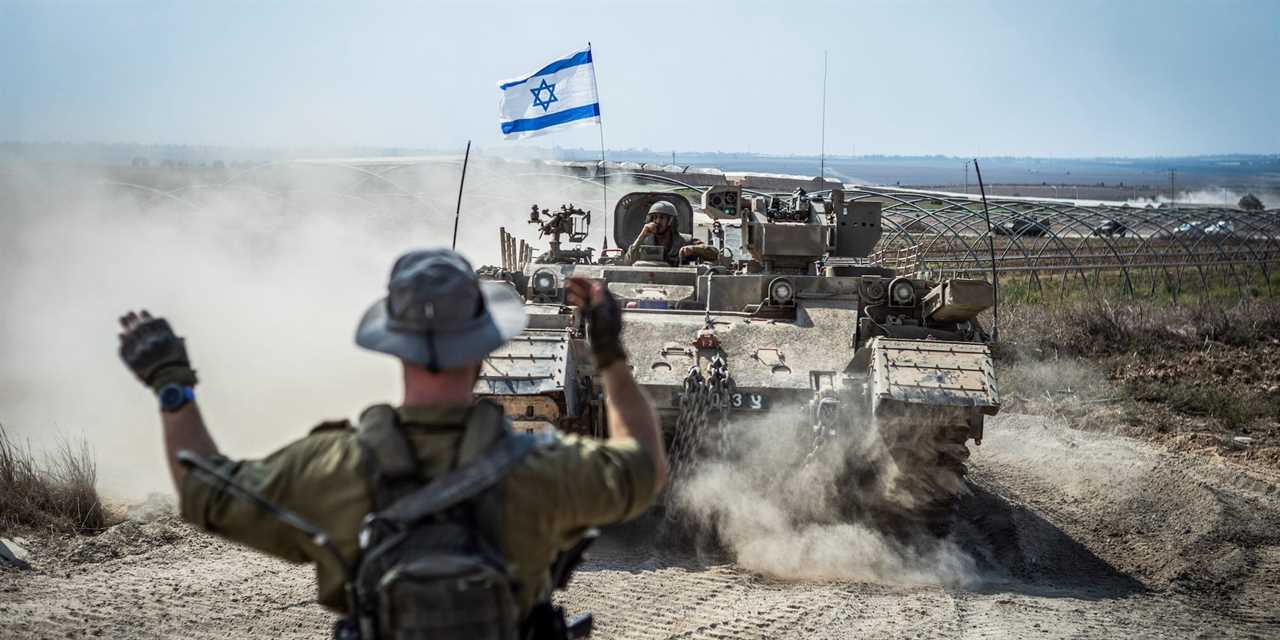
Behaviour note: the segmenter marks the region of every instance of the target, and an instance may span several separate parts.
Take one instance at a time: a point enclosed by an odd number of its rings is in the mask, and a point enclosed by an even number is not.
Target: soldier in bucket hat
[[[666,460],[654,410],[632,377],[620,342],[621,310],[602,284],[578,278],[568,281],[568,298],[585,320],[590,344],[604,381],[611,434],[608,440],[556,434],[529,444],[512,432],[498,405],[474,399],[472,392],[485,356],[524,330],[526,319],[521,299],[507,284],[479,280],[463,256],[445,249],[411,251],[395,261],[386,296],[367,309],[355,332],[358,346],[398,357],[403,371],[403,401],[399,406],[375,405],[363,411],[358,425],[342,420],[321,423],[307,435],[261,460],[233,460],[220,454],[203,422],[193,391],[197,379],[184,346],[165,320],[142,311],[121,317],[121,357],[138,378],[158,394],[169,467],[180,495],[182,518],[211,532],[290,561],[316,563],[319,603],[347,614],[342,567],[307,538],[250,503],[237,500],[214,484],[196,481],[174,458],[184,448],[208,459],[238,482],[328,532],[346,564],[366,567],[362,554],[378,542],[378,530],[361,532],[366,516],[383,514],[400,499],[440,478],[485,477],[493,484],[431,519],[445,522],[461,511],[482,545],[500,558],[496,570],[507,581],[510,603],[522,637],[528,637],[531,612],[549,607],[552,563],[589,528],[634,517],[650,507],[665,480]],[[433,611],[396,614],[423,625]],[[489,637],[472,627],[463,636]],[[439,552],[428,544],[415,553]],[[454,637],[440,628],[432,637]],[[396,630],[381,628],[374,635],[388,635]],[[516,637],[502,631],[492,637]]]

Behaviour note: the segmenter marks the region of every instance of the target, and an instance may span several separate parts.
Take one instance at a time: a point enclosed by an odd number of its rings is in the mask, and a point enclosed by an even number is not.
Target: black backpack
[[[423,484],[418,477],[418,461],[411,445],[399,427],[397,410],[387,405],[373,405],[360,416],[358,437],[367,454],[375,493],[375,511],[367,516],[360,536],[361,554],[354,585],[361,610],[355,613],[361,638],[427,639],[518,640],[523,625],[514,596],[520,586],[514,581],[501,553],[502,478],[539,444],[540,436],[513,433],[498,406],[479,402],[469,420],[495,420],[501,423],[500,437],[470,461]]]

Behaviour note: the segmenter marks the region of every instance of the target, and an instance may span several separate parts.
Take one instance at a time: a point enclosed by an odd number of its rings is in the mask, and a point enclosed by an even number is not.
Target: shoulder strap
[[[410,482],[416,479],[418,463],[412,446],[399,427],[399,419],[396,410],[388,404],[372,405],[361,413],[356,438],[372,457],[371,480],[374,486],[375,500],[378,507],[389,505],[400,496],[405,495],[411,486]]]
[[[505,477],[515,465],[536,447],[540,440],[535,436],[506,432],[481,455],[467,463],[434,479],[419,489],[401,498],[378,513],[378,517],[403,524],[410,524],[429,515],[440,512],[475,497],[495,485]]]
[[[501,407],[485,398],[474,403],[467,415],[466,426],[458,446],[457,455],[458,466],[462,466],[484,454],[494,444],[501,439],[504,433],[511,429]]]

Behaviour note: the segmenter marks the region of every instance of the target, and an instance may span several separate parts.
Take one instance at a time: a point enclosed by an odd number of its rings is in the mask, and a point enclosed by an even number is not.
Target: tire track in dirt
[[[92,637],[123,638],[221,638],[268,637],[284,640],[325,637],[329,633],[330,616],[314,602],[314,583],[311,568],[281,562],[194,532],[185,541],[138,554],[102,562],[58,565],[49,571],[38,567],[35,574],[0,573],[0,638]]]
[[[1280,631],[1273,612],[1280,611],[1280,594],[1275,586],[1280,525],[1276,484],[1201,460],[1164,452],[1122,438],[1071,430],[1028,415],[993,419],[986,444],[974,454],[974,515],[957,525],[956,541],[978,561],[981,579],[966,589],[912,588],[865,584],[802,584],[778,582],[740,572],[721,558],[702,563],[694,556],[674,558],[678,572],[651,557],[630,566],[620,559],[643,557],[644,536],[633,531],[622,533],[629,546],[625,555],[603,546],[561,600],[571,608],[598,610],[598,638],[851,637],[987,638],[1008,637],[1269,637]],[[692,605],[680,594],[704,591],[710,583],[731,592]],[[1232,563],[1204,561],[1199,555],[1224,541]],[[1211,583],[1188,586],[1194,579]]]
[[[934,639],[1033,638],[1276,637],[1280,634],[1280,494],[1273,479],[1202,457],[1167,452],[1122,438],[1071,430],[1032,416],[1002,416],[990,422],[986,442],[973,456],[971,515],[956,525],[954,541],[974,558],[980,575],[963,589],[844,582],[804,583],[773,580],[736,569],[728,558],[657,543],[664,533],[655,516],[610,530],[592,551],[568,590],[556,599],[571,612],[594,611],[597,639],[852,638],[876,637]],[[327,637],[332,617],[315,604],[311,569],[272,560],[202,534],[185,531],[131,546],[125,556],[111,559],[37,544],[34,572],[0,571],[0,639],[59,637],[214,638],[270,637],[281,640]]]

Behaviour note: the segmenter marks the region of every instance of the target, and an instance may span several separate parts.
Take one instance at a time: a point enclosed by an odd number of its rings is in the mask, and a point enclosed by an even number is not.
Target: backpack
[[[366,517],[360,536],[361,558],[355,573],[354,587],[361,611],[354,612],[362,638],[426,639],[517,640],[522,623],[514,596],[518,588],[500,551],[502,505],[501,482],[521,459],[537,446],[540,436],[513,433],[498,406],[482,402],[474,406],[467,421],[490,420],[499,422],[499,438],[467,462],[424,483],[418,477],[418,461],[410,442],[401,431],[396,410],[388,405],[374,405],[361,414],[357,436],[367,455],[374,492],[374,511]],[[462,451],[477,445],[467,436],[481,430],[469,427],[463,434]]]

